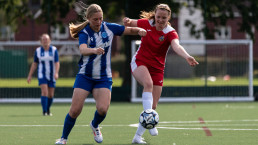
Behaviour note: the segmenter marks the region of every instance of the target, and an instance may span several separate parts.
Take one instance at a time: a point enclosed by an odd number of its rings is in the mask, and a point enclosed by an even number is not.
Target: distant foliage
[[[215,25],[216,26],[225,26],[229,20],[233,20],[233,19],[241,17],[242,19],[240,23],[238,23],[239,28],[238,31],[241,32],[245,32],[250,35],[251,38],[254,39],[254,35],[252,31],[252,26],[254,26],[257,30],[258,28],[258,1],[256,0],[222,0],[218,1],[204,0],[193,0],[193,3],[191,4],[188,3],[187,6],[189,9],[196,8],[201,10],[202,11],[202,15],[204,19],[204,23],[203,21],[204,26],[203,28],[197,29],[195,23],[194,25],[191,21],[187,21],[186,24],[191,30],[191,34],[197,37],[201,35],[199,34],[201,33],[205,34],[206,38],[211,39],[213,38],[213,33],[218,30],[216,30],[208,28],[207,24],[210,23]],[[194,9],[192,12],[194,13]],[[188,0],[189,3],[190,0]]]

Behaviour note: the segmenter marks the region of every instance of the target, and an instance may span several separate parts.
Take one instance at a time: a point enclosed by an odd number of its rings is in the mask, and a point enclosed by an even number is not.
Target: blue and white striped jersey
[[[46,52],[42,46],[36,49],[34,56],[34,62],[38,63],[38,79],[48,79],[46,80],[55,82],[54,73],[55,75],[55,63],[59,61],[59,58],[57,48],[54,46],[50,46],[49,50],[47,51]]]
[[[78,74],[83,74],[93,79],[102,79],[104,80],[112,78],[111,65],[111,50],[112,42],[114,35],[122,35],[125,29],[125,27],[121,25],[113,23],[102,22],[101,28],[99,32],[95,32],[91,29],[89,25],[88,25],[78,33],[79,37],[79,45],[83,44],[87,44],[88,49],[89,48],[96,48],[100,47],[104,49],[105,50],[105,54],[101,55],[95,55],[84,56],[82,55],[80,60],[78,64],[79,64],[79,69],[80,67]]]

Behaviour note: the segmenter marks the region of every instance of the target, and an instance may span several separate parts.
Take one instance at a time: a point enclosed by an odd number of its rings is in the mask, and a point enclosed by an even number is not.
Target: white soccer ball
[[[147,110],[142,111],[141,115],[140,113],[139,121],[142,126],[147,129],[151,129],[155,127],[158,124],[159,120],[159,116],[157,112],[155,110],[151,109],[147,109]]]

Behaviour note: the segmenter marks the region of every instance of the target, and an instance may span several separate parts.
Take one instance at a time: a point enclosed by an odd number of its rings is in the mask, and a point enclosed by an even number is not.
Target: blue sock
[[[97,109],[94,116],[94,119],[92,120],[92,124],[94,128],[97,128],[100,123],[105,119],[106,115],[104,116],[99,115],[99,112],[98,114]]]
[[[45,96],[41,96],[41,102],[42,108],[44,113],[47,112],[48,98]]]
[[[47,112],[49,112],[51,106],[53,101],[53,98],[48,98],[47,108]]]
[[[71,131],[74,126],[75,122],[76,122],[76,118],[71,118],[69,114],[69,112],[66,116],[64,123],[63,129],[63,133],[61,138],[67,139],[69,134],[70,134]]]

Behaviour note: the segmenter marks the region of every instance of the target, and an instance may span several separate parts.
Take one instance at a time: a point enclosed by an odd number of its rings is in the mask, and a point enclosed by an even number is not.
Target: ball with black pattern
[[[158,124],[159,120],[159,116],[157,112],[155,110],[151,109],[147,109],[147,110],[142,111],[141,115],[140,113],[139,121],[142,126],[147,129],[151,129],[155,127]]]

